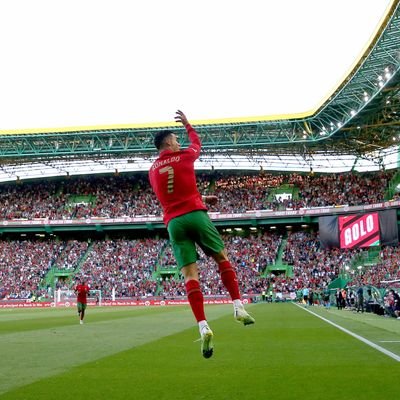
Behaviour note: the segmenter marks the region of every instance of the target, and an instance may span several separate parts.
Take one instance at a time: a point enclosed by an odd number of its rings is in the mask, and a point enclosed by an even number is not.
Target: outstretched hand
[[[175,119],[176,122],[180,122],[181,123],[185,126],[190,123],[188,121],[188,120],[185,115],[181,110],[177,110],[176,112]]]

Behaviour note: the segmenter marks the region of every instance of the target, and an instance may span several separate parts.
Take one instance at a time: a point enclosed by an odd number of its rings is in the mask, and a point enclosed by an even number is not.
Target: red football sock
[[[224,260],[218,264],[219,268],[219,272],[223,283],[230,295],[232,300],[240,299],[240,294],[238,282],[236,273],[231,264],[228,260]]]
[[[186,290],[189,302],[193,313],[197,321],[198,322],[206,319],[204,309],[204,300],[203,295],[201,291],[199,281],[191,279],[185,283]]]

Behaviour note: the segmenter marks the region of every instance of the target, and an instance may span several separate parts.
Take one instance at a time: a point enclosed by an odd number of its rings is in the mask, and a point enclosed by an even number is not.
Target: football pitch
[[[358,314],[351,311],[326,310],[319,307],[304,308],[291,303],[272,304],[258,303],[247,306],[248,310],[256,319],[256,325],[245,327],[234,321],[231,305],[206,306],[209,323],[214,332],[215,351],[212,358],[206,360],[201,356],[198,330],[188,306],[143,308],[89,307],[84,325],[79,325],[75,309],[0,310],[0,399],[43,400],[52,399],[123,400],[202,399],[214,400],[225,399],[319,399],[385,399],[398,396],[397,380],[400,375],[400,320],[369,314]]]

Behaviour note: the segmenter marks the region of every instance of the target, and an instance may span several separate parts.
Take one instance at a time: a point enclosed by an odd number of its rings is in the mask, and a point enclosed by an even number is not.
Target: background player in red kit
[[[75,292],[77,295],[77,303],[78,313],[80,317],[80,324],[83,324],[83,322],[87,305],[87,294],[88,296],[90,290],[88,285],[86,285],[85,280],[81,279],[77,286],[75,288]]]
[[[216,203],[216,196],[201,196],[197,188],[194,166],[194,162],[200,156],[201,143],[198,135],[188,121],[184,113],[178,109],[175,117],[176,121],[182,123],[186,129],[190,143],[189,148],[181,150],[176,136],[173,131],[165,130],[158,132],[155,137],[154,143],[159,152],[159,156],[150,169],[149,174],[150,183],[163,209],[164,221],[167,227],[171,243],[178,266],[181,270],[185,280],[186,291],[191,308],[198,323],[202,343],[201,347],[202,353],[205,358],[211,357],[213,353],[213,333],[208,324],[205,316],[203,295],[200,287],[197,260],[196,244],[203,250],[205,254],[212,257],[217,263],[222,282],[227,289],[233,301],[235,319],[245,325],[253,324],[255,320],[245,310],[241,300],[236,273],[227,256],[223,242],[217,230],[211,221],[207,213],[207,208],[204,203]]]

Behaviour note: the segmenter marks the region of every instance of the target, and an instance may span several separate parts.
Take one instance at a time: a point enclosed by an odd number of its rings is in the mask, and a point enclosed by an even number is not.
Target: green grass
[[[88,308],[86,325],[80,326],[73,309],[0,310],[0,399],[42,400],[53,399],[123,400],[202,399],[308,399],[386,399],[399,394],[395,381],[400,372],[400,363],[374,349],[292,304],[257,304],[247,307],[257,320],[254,326],[244,327],[232,320],[232,306],[207,306],[206,311],[215,336],[215,354],[208,360],[201,358],[198,330],[190,311],[187,306],[146,308]],[[400,340],[400,321],[367,314],[312,308],[314,312],[400,355],[400,343],[383,343]]]

